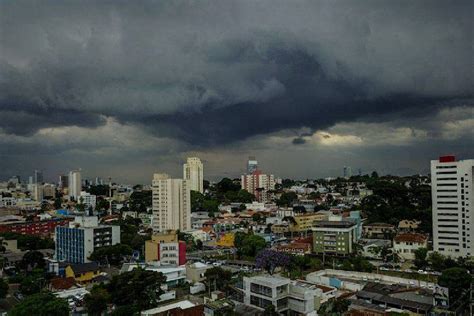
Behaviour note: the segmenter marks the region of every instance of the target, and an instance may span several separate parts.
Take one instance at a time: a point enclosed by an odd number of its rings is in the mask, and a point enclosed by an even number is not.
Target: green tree
[[[446,269],[446,267],[445,263],[446,257],[443,255],[437,252],[432,252],[428,257],[428,262],[433,270],[438,271],[442,271]]]
[[[57,197],[54,202],[54,208],[56,209],[60,209],[62,205],[61,200],[61,198],[59,197]]]
[[[133,251],[131,247],[127,245],[121,244],[116,244],[116,245],[101,247],[94,250],[94,251],[90,256],[89,260],[103,262],[105,261],[112,265],[120,265],[122,262],[124,257],[130,256]]]
[[[294,192],[283,192],[280,197],[277,201],[276,204],[279,206],[285,206],[287,207],[292,206],[295,201],[297,201],[298,197],[296,193]]]
[[[330,300],[322,304],[318,311],[318,315],[327,316],[337,316],[342,315],[348,310],[350,303],[348,300],[344,299],[340,300],[336,299],[330,299]]]
[[[22,259],[19,263],[19,266],[21,269],[30,271],[37,268],[42,269],[45,267],[45,263],[44,256],[41,252],[37,251],[28,251],[23,255]]]
[[[208,287],[208,288],[216,290],[219,289],[225,289],[226,287],[229,283],[232,277],[232,273],[219,267],[212,267],[214,268],[207,269],[204,275],[207,281]]]
[[[1,299],[5,298],[8,293],[9,287],[8,283],[2,278],[0,280],[0,299]]]
[[[457,267],[453,267],[443,271],[441,276],[438,279],[438,283],[440,286],[447,287],[449,290],[450,297],[455,298],[459,298],[464,292],[469,290],[472,280],[471,276],[466,269],[461,268]]]
[[[240,250],[242,254],[242,255],[246,256],[253,257],[260,251],[265,248],[266,248],[266,242],[264,238],[260,236],[251,234],[246,236],[243,241],[242,246],[238,251]]]
[[[161,285],[166,282],[166,277],[161,273],[153,271],[148,271],[141,268],[135,268],[137,269],[114,276],[107,286],[107,289],[111,296],[113,303],[119,306],[133,306],[139,310],[149,309],[157,304],[159,296],[164,293],[162,292]]]
[[[110,294],[104,286],[96,285],[91,289],[90,294],[85,295],[84,300],[86,309],[89,315],[94,316],[100,316],[107,308],[107,303],[111,301],[111,297]]]
[[[10,316],[22,316],[26,315],[45,316],[69,316],[69,306],[66,300],[58,298],[51,293],[39,293],[30,296],[26,298],[18,304],[11,309],[8,314]]]
[[[425,268],[428,264],[427,257],[428,250],[425,248],[417,248],[414,253],[415,257],[414,264],[415,265],[417,269],[421,269]]]

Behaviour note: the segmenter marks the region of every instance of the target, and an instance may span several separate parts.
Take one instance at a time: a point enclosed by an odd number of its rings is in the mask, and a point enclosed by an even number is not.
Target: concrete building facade
[[[436,160],[431,160],[432,200],[433,240],[433,246],[434,250],[444,255],[455,257],[472,257],[474,253],[474,210],[473,202],[474,198],[473,188],[474,184],[473,174],[474,168],[474,159],[456,161],[455,156],[443,156]]]
[[[152,183],[153,198],[152,202],[153,218],[153,230],[156,232],[162,232],[168,230],[179,230],[183,231],[191,229],[191,210],[190,191],[188,181],[180,179],[172,179],[166,174],[155,174]]]
[[[55,230],[55,259],[61,262],[78,263],[85,263],[90,262],[89,257],[96,248],[107,246],[111,246],[120,243],[120,226],[106,225],[99,225],[97,216],[77,216],[74,221],[69,223],[69,226],[57,226]]]
[[[183,179],[187,181],[190,190],[196,191],[202,193],[204,192],[203,181],[203,165],[200,159],[196,157],[188,157],[187,162],[183,166]]]

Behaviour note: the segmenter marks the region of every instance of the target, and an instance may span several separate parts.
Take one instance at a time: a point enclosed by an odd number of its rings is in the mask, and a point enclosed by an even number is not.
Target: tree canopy
[[[112,302],[118,306],[132,306],[137,310],[144,310],[156,306],[159,296],[164,293],[161,288],[161,285],[166,282],[166,277],[161,273],[146,270],[139,268],[134,269],[134,270],[114,276],[107,286],[107,289],[112,298]]]
[[[8,315],[13,316],[35,315],[38,316],[69,316],[69,306],[66,300],[58,298],[51,293],[42,293],[34,294],[25,298],[25,299],[15,306],[9,311]]]

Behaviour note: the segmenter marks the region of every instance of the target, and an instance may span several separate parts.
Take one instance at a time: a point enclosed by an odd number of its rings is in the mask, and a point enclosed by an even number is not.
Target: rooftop
[[[402,233],[395,236],[394,240],[397,242],[413,242],[422,243],[426,242],[427,238],[426,236],[418,233]]]
[[[355,226],[355,223],[351,221],[319,221],[314,223],[314,227],[318,228],[349,228]]]

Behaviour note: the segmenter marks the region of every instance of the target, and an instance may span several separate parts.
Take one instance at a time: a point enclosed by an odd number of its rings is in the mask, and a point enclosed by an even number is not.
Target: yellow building
[[[159,255],[159,243],[178,243],[178,235],[175,230],[171,230],[158,234],[153,234],[151,240],[145,241],[145,262],[158,261],[160,260]]]
[[[91,282],[95,278],[100,275],[100,272],[98,264],[94,262],[90,262],[92,263],[74,264],[68,265],[65,270],[66,277],[70,277],[74,278],[77,283],[82,284],[86,284]]]
[[[321,221],[326,220],[328,219],[328,215],[323,213],[319,213],[317,212],[315,213],[310,213],[298,215],[296,215],[293,217],[296,223],[296,224],[293,231],[305,231],[309,230],[313,227],[313,223],[316,221]]]
[[[219,239],[216,243],[217,246],[226,247],[234,247],[234,234],[232,233],[227,233],[225,234],[219,238]]]

